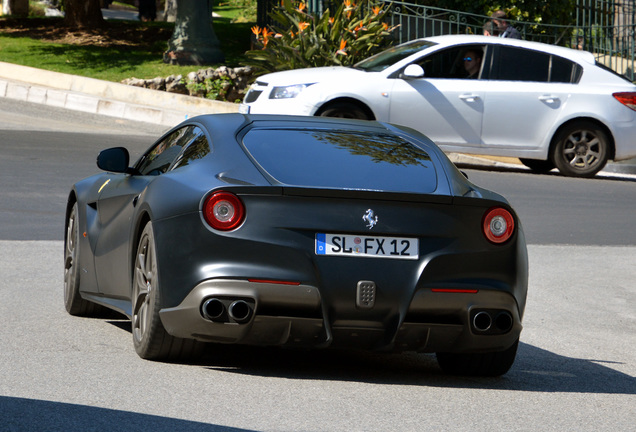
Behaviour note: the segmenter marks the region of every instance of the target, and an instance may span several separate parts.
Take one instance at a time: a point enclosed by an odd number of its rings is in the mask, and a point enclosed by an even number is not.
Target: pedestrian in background
[[[491,15],[492,20],[494,28],[498,31],[500,37],[508,38],[521,39],[521,35],[519,31],[515,28],[509,25],[507,21],[507,14],[502,10],[498,10]]]
[[[492,21],[487,21],[483,26],[483,35],[486,36],[498,36],[498,31],[495,27]]]

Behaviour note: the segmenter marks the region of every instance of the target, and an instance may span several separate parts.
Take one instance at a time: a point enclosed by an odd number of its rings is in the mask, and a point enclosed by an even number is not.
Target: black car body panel
[[[144,175],[138,171],[148,153],[127,172],[99,174],[74,184],[69,198],[67,219],[75,203],[79,209],[80,297],[134,317],[133,291],[136,254],[143,228],[152,221],[161,295],[159,315],[167,333],[175,337],[215,342],[318,347],[336,346],[433,352],[485,352],[506,350],[518,340],[526,301],[528,270],[526,246],[520,221],[504,197],[471,184],[433,143],[418,133],[388,124],[321,118],[229,114],[194,117],[166,133],[149,151],[175,132],[190,126],[209,143],[209,150],[182,166],[159,175]],[[281,131],[335,131],[399,137],[427,154],[426,178],[435,186],[419,194],[411,184],[408,191],[286,184],[275,178],[245,146],[246,137],[255,130],[268,131],[261,136],[274,136]],[[227,232],[210,227],[204,216],[205,199],[219,189],[240,198],[246,214],[238,227]],[[484,218],[488,209],[503,208],[514,218],[514,233],[502,244],[491,243],[484,235]],[[325,232],[339,241],[341,255],[318,255],[318,244]],[[418,239],[417,256],[399,257],[399,238]],[[351,240],[386,256],[363,257],[350,251]],[[487,328],[474,324],[482,311],[492,319]],[[354,160],[366,157],[350,150]]]

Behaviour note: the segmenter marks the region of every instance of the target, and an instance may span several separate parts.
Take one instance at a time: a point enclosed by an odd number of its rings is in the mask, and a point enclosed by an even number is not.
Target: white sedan
[[[591,177],[604,167],[608,160],[621,160],[636,157],[636,85],[596,62],[592,53],[550,45],[519,40],[467,35],[450,35],[415,40],[389,49],[350,67],[328,67],[293,70],[263,75],[253,84],[241,107],[241,112],[343,117],[384,121],[410,127],[424,133],[446,151],[475,154],[517,157],[527,166],[539,172],[548,171],[556,167],[566,176]]]

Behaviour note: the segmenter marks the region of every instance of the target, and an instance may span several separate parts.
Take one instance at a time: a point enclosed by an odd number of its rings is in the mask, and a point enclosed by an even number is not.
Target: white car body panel
[[[355,100],[369,108],[376,120],[407,126],[422,132],[447,151],[538,159],[548,159],[552,139],[561,126],[573,119],[592,119],[606,127],[615,143],[614,161],[636,157],[636,112],[617,101],[611,94],[618,92],[636,92],[636,86],[596,66],[594,56],[588,52],[521,40],[465,35],[431,37],[425,40],[439,43],[401,60],[379,72],[369,72],[343,67],[311,68],[268,74],[259,78],[251,89],[263,92],[256,100],[243,104],[252,113],[317,115],[326,103],[342,98]],[[402,78],[397,75],[406,66],[437,51],[462,44],[473,45],[504,45],[530,49],[559,56],[579,64],[584,69],[580,81],[575,84],[569,83],[462,79]],[[273,87],[311,83],[295,98],[273,100],[268,97]]]

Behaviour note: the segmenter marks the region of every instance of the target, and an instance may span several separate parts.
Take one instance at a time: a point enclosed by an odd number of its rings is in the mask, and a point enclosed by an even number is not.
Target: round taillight
[[[245,215],[245,210],[242,201],[234,194],[227,192],[217,192],[206,198],[203,207],[203,215],[206,222],[214,229],[226,231],[235,229],[242,223]]]
[[[488,209],[483,221],[483,230],[484,234],[489,241],[493,243],[500,244],[506,242],[512,235],[514,231],[514,219],[511,213],[506,209],[499,207]]]

